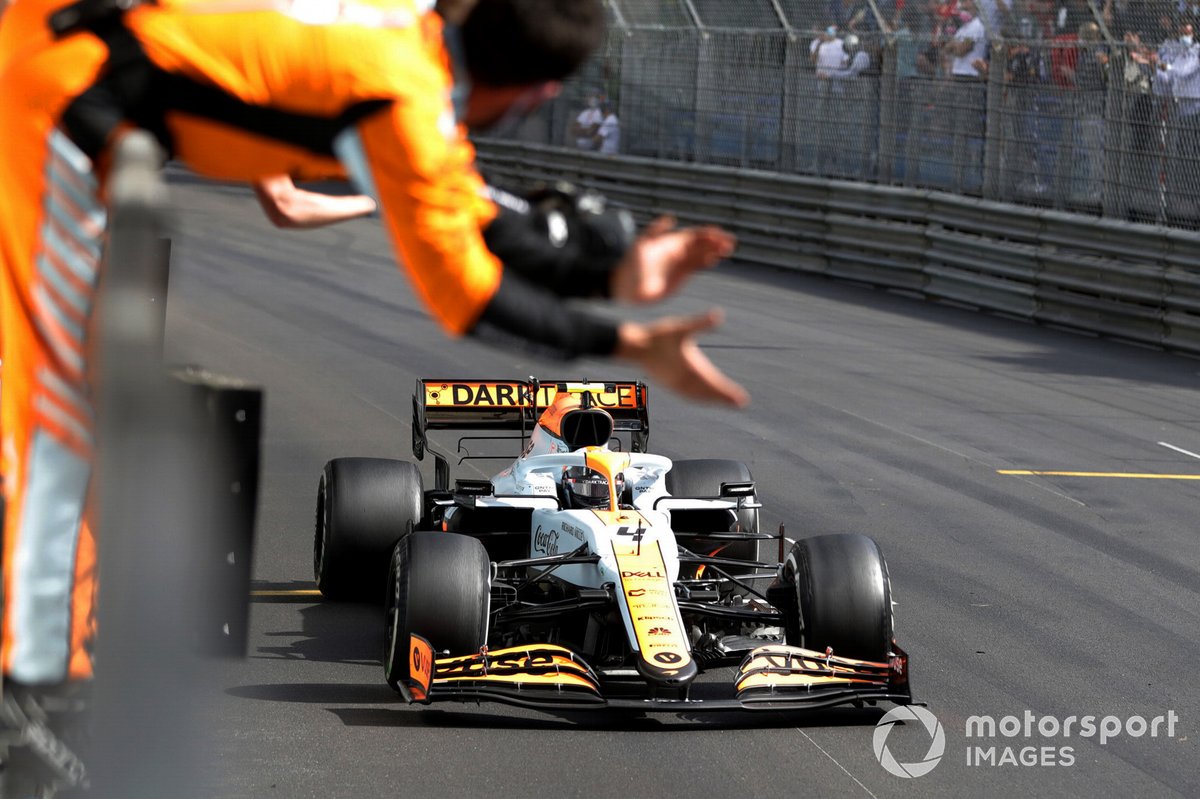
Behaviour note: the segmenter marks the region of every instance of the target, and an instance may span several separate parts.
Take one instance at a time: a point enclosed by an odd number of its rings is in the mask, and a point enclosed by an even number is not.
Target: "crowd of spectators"
[[[954,188],[977,191],[982,180],[983,136],[1003,137],[1006,168],[1025,194],[1051,191],[1056,180],[1060,190],[1098,199],[1105,147],[1123,150],[1119,179],[1134,190],[1156,191],[1176,207],[1193,204],[1192,195],[1200,195],[1200,48],[1193,36],[1200,23],[1200,0],[1050,0],[845,0],[829,0],[809,49],[819,99],[831,95],[819,83],[864,78],[862,89],[842,93],[861,105],[880,104],[878,82],[886,45],[894,48],[895,126],[902,143],[906,134],[940,139],[937,146],[951,147]],[[1110,120],[1120,118],[1126,128],[1118,145]],[[999,125],[988,125],[988,109],[1003,115]],[[869,115],[851,110],[836,113],[869,120]],[[998,103],[989,103],[989,92],[1002,91]],[[1186,213],[1200,219],[1200,205]],[[861,170],[851,177],[871,177]]]
[[[1200,47],[1193,38],[1200,25],[1200,0],[777,0],[800,38],[759,27],[717,29],[702,42],[664,28],[639,30],[593,78],[604,90],[587,88],[574,95],[554,137],[582,150],[730,163],[865,181],[879,180],[1079,209],[1103,207],[1131,218],[1200,222]],[[627,65],[637,65],[633,77],[620,72]]]

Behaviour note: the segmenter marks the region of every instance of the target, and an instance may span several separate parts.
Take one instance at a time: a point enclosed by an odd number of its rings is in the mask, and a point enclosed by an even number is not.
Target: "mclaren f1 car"
[[[794,541],[759,530],[756,488],[747,466],[734,460],[674,460],[648,453],[647,387],[639,382],[495,381],[418,380],[413,400],[413,454],[417,460],[433,455],[434,487],[426,490],[417,464],[398,460],[341,457],[326,464],[318,489],[314,558],[316,584],[327,599],[383,599],[385,614],[384,679],[410,703],[492,700],[534,707],[666,710],[792,709],[886,701],[909,704],[908,658],[894,641],[891,590],[885,561],[873,539],[857,534],[823,535]],[[497,457],[510,461],[489,479],[450,479],[450,467]],[[430,441],[435,431],[457,431],[457,448],[453,456]],[[510,450],[503,457],[474,454],[497,445]]]

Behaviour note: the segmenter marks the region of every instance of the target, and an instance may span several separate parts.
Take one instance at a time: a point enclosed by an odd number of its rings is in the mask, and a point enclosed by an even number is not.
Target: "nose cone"
[[[687,686],[694,680],[698,673],[698,667],[695,661],[688,658],[677,667],[673,667],[665,664],[653,662],[660,659],[666,653],[652,654],[647,658],[647,653],[643,652],[637,663],[637,668],[640,674],[649,682],[662,687],[678,689]]]

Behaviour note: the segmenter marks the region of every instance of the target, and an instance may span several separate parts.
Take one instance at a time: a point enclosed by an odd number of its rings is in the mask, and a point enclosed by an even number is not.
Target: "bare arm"
[[[695,400],[744,408],[750,399],[745,389],[720,371],[701,350],[695,336],[718,327],[724,315],[716,309],[695,317],[669,317],[647,323],[623,322],[618,329],[618,342],[614,357],[639,365],[649,374],[680,395]]]
[[[291,178],[284,174],[263,179],[254,184],[254,191],[268,219],[277,227],[292,229],[314,228],[344,221],[373,213],[376,209],[375,200],[363,195],[337,196],[307,191],[296,187]]]

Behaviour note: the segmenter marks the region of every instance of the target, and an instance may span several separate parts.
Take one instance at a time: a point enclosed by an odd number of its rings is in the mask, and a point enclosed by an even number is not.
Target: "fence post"
[[[798,37],[794,30],[789,29],[785,36],[782,81],[782,96],[780,105],[779,146],[779,171],[785,173],[795,171],[797,160],[796,152],[797,146],[796,140],[797,136],[796,125],[797,103],[794,82],[801,67],[796,64],[796,55],[798,48]]]
[[[896,108],[898,92],[897,55],[897,46],[894,36],[887,36],[883,49],[879,88],[880,103],[877,148],[879,156],[877,178],[879,183],[887,184],[892,182],[895,166],[897,130],[897,117]]]
[[[1108,68],[1108,80],[1104,116],[1104,139],[1102,161],[1102,184],[1101,213],[1103,217],[1119,218],[1124,215],[1121,199],[1121,186],[1126,168],[1126,153],[1130,144],[1129,126],[1126,119],[1125,62],[1126,55],[1122,47],[1114,47],[1110,56]]]
[[[992,45],[988,73],[987,88],[982,196],[986,199],[998,199],[1001,193],[1001,164],[1004,132],[1003,115],[1007,65],[1007,47],[1002,39]]]

